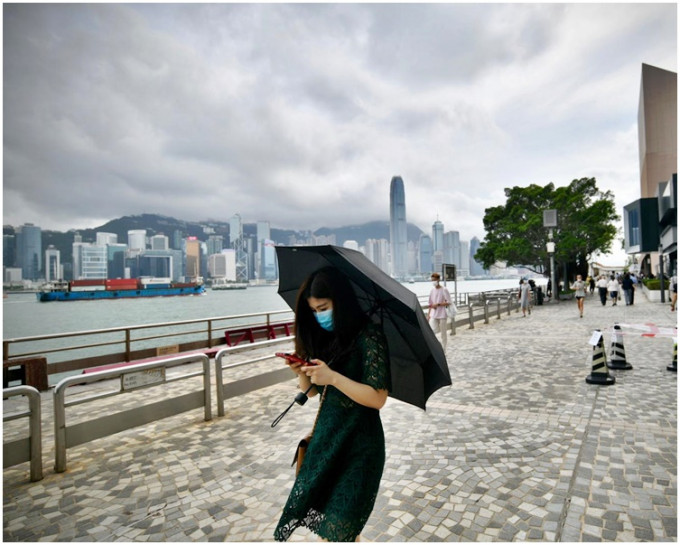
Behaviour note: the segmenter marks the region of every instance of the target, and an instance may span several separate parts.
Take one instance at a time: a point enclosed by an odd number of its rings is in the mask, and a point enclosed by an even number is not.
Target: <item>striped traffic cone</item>
[[[674,342],[673,357],[672,364],[668,366],[667,365],[667,370],[675,372],[677,372],[677,342]]]
[[[606,362],[606,353],[602,336],[600,335],[597,345],[593,346],[592,367],[591,374],[586,377],[586,383],[607,386],[615,383],[615,378],[609,374]]]
[[[629,370],[634,367],[626,361],[623,339],[623,335],[619,325],[615,324],[612,334],[611,353],[610,351],[611,360],[606,362],[608,369],[623,370]]]

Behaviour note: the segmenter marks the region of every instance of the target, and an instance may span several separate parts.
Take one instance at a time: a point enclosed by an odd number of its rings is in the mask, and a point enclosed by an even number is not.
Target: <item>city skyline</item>
[[[677,71],[677,6],[673,4],[431,4],[416,5],[168,4],[5,4],[4,12],[4,224],[41,223],[44,229],[90,228],[127,213],[151,212],[196,221],[213,217],[226,206],[250,223],[268,217],[273,226],[288,229],[333,227],[389,218],[384,187],[396,172],[409,184],[408,220],[427,232],[436,214],[446,225],[456,225],[464,239],[483,238],[483,210],[503,203],[505,187],[553,183],[561,187],[580,177],[595,177],[603,190],[614,190],[618,210],[638,196],[637,113],[642,63]]]

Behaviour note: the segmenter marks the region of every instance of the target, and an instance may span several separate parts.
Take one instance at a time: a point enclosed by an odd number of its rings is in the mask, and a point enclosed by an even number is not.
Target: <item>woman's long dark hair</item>
[[[368,322],[368,317],[359,305],[357,298],[347,277],[336,268],[326,267],[311,274],[299,289],[296,302],[295,337],[295,346],[297,354],[306,358],[318,358],[327,362],[349,349],[357,335]],[[333,331],[328,332],[319,325],[308,302],[309,297],[332,299],[333,309]]]

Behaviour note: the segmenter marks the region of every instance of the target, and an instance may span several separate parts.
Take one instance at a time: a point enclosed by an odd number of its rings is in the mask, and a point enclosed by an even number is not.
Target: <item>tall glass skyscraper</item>
[[[391,179],[390,196],[390,240],[392,263],[392,274],[396,277],[405,277],[407,273],[407,230],[404,183],[400,176],[396,176]]]
[[[32,280],[39,280],[42,269],[42,235],[41,228],[29,223],[17,228],[16,233],[16,242],[17,246],[16,261],[16,265],[22,269],[22,275],[23,279]]]

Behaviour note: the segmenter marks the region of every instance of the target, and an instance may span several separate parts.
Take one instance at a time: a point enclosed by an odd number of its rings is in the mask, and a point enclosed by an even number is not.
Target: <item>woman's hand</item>
[[[323,360],[313,359],[310,362],[315,365],[308,365],[300,367],[300,371],[308,377],[311,383],[321,386],[332,384],[337,373],[329,368]]]

